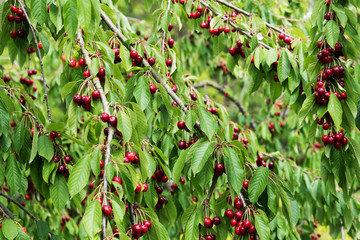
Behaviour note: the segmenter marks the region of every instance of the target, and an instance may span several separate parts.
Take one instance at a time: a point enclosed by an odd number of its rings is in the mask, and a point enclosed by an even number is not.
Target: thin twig
[[[237,100],[231,96],[227,93],[224,87],[215,82],[207,80],[206,80],[199,83],[195,84],[194,85],[195,88],[199,88],[203,87],[210,86],[216,89],[223,94],[227,98],[231,101],[235,103],[235,104],[239,109],[241,113],[245,116],[249,114],[245,108],[241,103],[241,102]],[[256,130],[257,126],[253,119],[252,119],[250,123],[251,128],[254,130]]]
[[[47,91],[46,76],[45,78],[43,63],[40,50],[38,44],[38,42],[34,28],[32,25],[25,8],[21,0],[18,1],[24,13],[30,27],[32,34],[33,35],[37,51],[37,53],[41,67],[41,70],[43,78],[44,97],[44,101],[46,102],[48,118],[50,124],[52,122],[51,119],[50,107],[49,105]]]
[[[305,173],[311,176],[316,179],[321,179],[321,177],[316,175],[309,171],[292,163],[290,163],[290,166],[297,169],[300,169]],[[280,158],[270,154],[261,152],[261,154],[272,159],[277,159],[281,161],[289,161],[286,159]]]
[[[239,13],[240,13],[249,17],[250,17],[254,14],[252,14],[231,4],[230,3],[223,0],[213,0],[232,9]],[[290,35],[283,31],[281,29],[274,26],[266,22],[263,23],[267,26],[267,27],[272,29],[276,31],[277,32],[284,34],[286,36],[291,37]]]
[[[104,193],[103,196],[103,200],[104,204],[107,204],[107,188],[108,183],[106,175],[106,167],[109,162],[110,162],[111,152],[110,154],[111,148],[111,142],[113,138],[115,132],[115,128],[109,124],[108,123],[108,128],[109,130],[107,138],[106,147],[104,166],[103,183],[103,187],[102,192]],[[110,115],[109,107],[109,103],[107,100],[106,96],[100,83],[98,79],[96,78],[92,78],[91,80],[92,82],[100,92],[101,99],[104,111],[106,113]],[[85,48],[84,40],[83,39],[81,30],[78,30],[77,34],[77,38],[83,55],[85,59],[87,65],[89,68],[91,64],[91,60],[89,56],[88,52]],[[106,223],[107,219],[105,214],[103,214],[102,219],[102,238],[106,238]],[[96,76],[96,74],[91,72],[91,68],[87,69],[90,71],[91,76]]]
[[[250,33],[243,30],[234,24],[233,22],[229,21],[228,24],[232,26],[234,28],[240,33],[243,35],[244,35],[250,39],[251,39],[253,35]],[[206,8],[213,12],[215,16],[217,16],[221,14],[216,11],[210,6],[202,0],[200,0],[200,3]],[[267,49],[271,49],[272,48],[268,45],[260,41],[259,40],[259,44],[263,46],[263,47]],[[225,21],[229,20],[227,18],[223,17],[221,18]]]
[[[20,208],[28,215],[36,222],[38,221],[38,219],[24,207],[17,201],[9,196],[1,192],[0,191],[0,196],[2,196],[6,198],[15,204]]]
[[[14,220],[14,215],[1,201],[0,203],[0,210],[1,210],[3,215],[7,218],[9,218],[13,220]]]

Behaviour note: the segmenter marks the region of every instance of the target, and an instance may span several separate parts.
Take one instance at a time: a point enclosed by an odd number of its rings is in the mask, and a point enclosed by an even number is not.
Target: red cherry
[[[126,155],[126,157],[130,160],[128,161],[133,161],[135,159],[136,155],[134,152],[128,152]]]
[[[150,220],[146,220],[145,222],[144,220],[144,226],[145,224],[148,228],[149,230],[151,228],[152,224]]]
[[[240,220],[242,218],[243,214],[241,211],[236,211],[235,214],[235,218],[239,219]]]
[[[151,94],[154,94],[156,92],[157,88],[157,86],[153,84],[152,83],[149,87]]]
[[[226,26],[224,29],[225,34],[226,33],[230,33],[231,30],[230,27]]]
[[[111,206],[107,205],[103,205],[102,208],[102,212],[106,215],[108,216],[109,215],[112,213],[112,209]]]
[[[244,221],[244,227],[245,229],[249,229],[251,225],[251,222],[249,220],[245,220],[247,221]]]
[[[225,215],[229,218],[233,218],[234,214],[232,210],[230,209],[229,209],[225,211]]]
[[[76,63],[77,63],[75,59],[71,59],[70,62],[71,63],[67,65],[72,68],[75,67]]]
[[[234,205],[235,209],[240,209],[242,207],[242,203],[241,200],[237,199],[239,200],[234,201]]]
[[[133,59],[136,59],[138,56],[138,52],[136,50],[132,50],[130,53],[130,57]]]
[[[142,186],[143,184],[143,192],[146,192],[148,190],[148,186],[147,183],[143,183]]]
[[[114,127],[118,126],[117,125],[117,117],[115,116],[110,116],[109,119],[109,123]]]
[[[217,176],[221,176],[225,171],[224,165],[220,163],[216,164],[215,165],[214,171]]]
[[[166,66],[171,66],[172,64],[172,60],[171,59],[167,59],[166,62]]]
[[[58,133],[54,131],[52,131],[51,130],[50,135],[52,138],[56,138],[58,135]]]
[[[10,9],[12,13],[17,13],[17,9],[18,10],[16,6],[11,6],[11,9]]]
[[[138,183],[135,190],[136,192],[140,192],[142,188],[142,185],[139,183]]]
[[[204,226],[208,228],[211,228],[213,224],[211,219],[207,217],[204,217]]]
[[[149,58],[147,59],[149,60],[147,60],[150,65],[153,66],[155,63],[155,58],[151,57]]]
[[[279,37],[280,40],[284,40],[285,36],[283,33],[280,33],[278,37]]]
[[[100,91],[96,89],[96,90],[93,91],[92,94],[93,99],[95,100],[99,99],[101,94],[100,95]]]
[[[348,143],[348,139],[345,137],[344,136],[341,142],[342,145],[346,145]]]
[[[249,182],[247,181],[243,181],[243,188],[247,190],[249,185]]]
[[[237,220],[235,219],[231,219],[230,222],[231,227],[232,226],[236,226],[237,224]]]
[[[53,156],[52,160],[56,163],[59,162],[60,158],[56,156]]]
[[[72,160],[72,156],[70,155],[66,155],[64,158],[65,163],[69,164]]]
[[[101,120],[104,122],[108,122],[109,120],[109,114],[105,113],[102,113],[101,116]]]
[[[139,234],[141,233],[141,226],[138,224],[137,224],[133,226],[133,229],[134,233]]]
[[[249,233],[255,233],[256,231],[254,224],[253,226],[252,224],[248,230]]]
[[[101,67],[101,69],[100,67],[97,75],[97,76],[101,78],[104,78],[105,76],[105,69]]]
[[[184,140],[180,140],[178,144],[179,149],[185,149],[186,147],[186,142]]]
[[[178,128],[181,129],[185,129],[186,127],[185,122],[183,121],[179,121],[177,124]]]
[[[8,18],[7,16],[9,22],[11,22],[15,20],[15,16],[11,14],[9,16],[8,14]]]
[[[119,177],[115,177],[117,176],[113,177],[112,181],[116,182],[120,184],[122,183],[122,179]]]

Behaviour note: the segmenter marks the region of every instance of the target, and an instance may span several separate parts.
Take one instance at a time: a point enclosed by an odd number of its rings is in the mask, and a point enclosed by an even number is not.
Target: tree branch
[[[143,64],[145,67],[149,67],[149,70],[151,74],[156,81],[163,86],[170,97],[180,106],[181,110],[186,114],[188,110],[183,101],[173,92],[171,88],[164,79],[160,76],[156,70],[150,66],[146,59],[143,59]],[[101,14],[102,18],[104,21],[108,26],[116,35],[124,45],[127,40],[128,40],[115,25],[103,10],[101,10]],[[202,136],[206,136],[203,132],[200,127],[200,123],[196,121],[195,128],[199,130]],[[131,50],[135,49],[130,46],[129,49]]]
[[[254,14],[252,14],[231,4],[230,3],[223,0],[213,0],[232,9],[239,13],[240,13],[249,17],[250,17]],[[267,27],[272,29],[276,31],[277,32],[284,34],[286,36],[291,37],[291,36],[280,29],[266,22],[263,23],[267,26]]]
[[[9,196],[1,192],[0,191],[0,196],[2,196],[6,198],[10,201],[17,205],[20,208],[28,215],[36,222],[38,221],[38,219],[24,207],[17,201]]]
[[[233,22],[229,21],[228,24],[232,26],[234,28],[240,33],[243,35],[244,35],[250,39],[251,39],[253,35],[250,33],[243,30],[234,24]],[[215,10],[202,0],[200,0],[200,3],[206,8],[213,12],[215,16],[221,15],[219,13],[215,11]],[[263,46],[263,47],[267,49],[271,49],[272,48],[268,45],[260,41],[259,40],[259,44]],[[225,21],[229,20],[223,16],[222,19]]]
[[[110,162],[111,152],[111,142],[113,138],[115,132],[115,128],[108,124],[108,128],[109,130],[107,138],[106,147],[104,166],[103,183],[103,187],[102,192],[104,193],[103,196],[103,200],[104,204],[107,204],[107,196],[108,188],[107,190],[108,184],[106,174],[106,167],[109,162]],[[77,38],[87,65],[90,72],[91,76],[96,76],[96,74],[91,72],[90,66],[91,64],[91,60],[87,51],[85,48],[84,40],[83,39],[81,30],[78,30],[77,34]],[[92,78],[91,80],[96,87],[100,92],[101,99],[104,110],[104,112],[110,115],[109,107],[109,103],[107,100],[106,96],[100,83],[98,79],[96,78],[97,79]],[[102,219],[102,238],[106,238],[106,223],[107,219],[105,214],[103,214]]]
[[[305,173],[311,176],[316,179],[321,179],[321,177],[316,175],[309,171],[303,168],[296,165],[297,164],[290,163],[290,166],[297,169],[300,169]],[[283,159],[270,154],[261,152],[261,154],[272,159],[276,159],[284,162],[289,160],[286,159]]]
[[[44,97],[44,101],[46,102],[48,118],[50,124],[52,122],[51,120],[51,116],[49,104],[48,100],[47,89],[46,78],[44,72],[43,63],[40,50],[38,45],[38,41],[36,36],[34,28],[32,25],[25,8],[21,0],[18,1],[20,5],[29,24],[32,34],[33,35],[37,51],[37,53],[41,67],[41,70],[43,79]]]
[[[210,86],[216,89],[223,94],[224,94],[224,96],[230,100],[235,103],[235,104],[239,109],[242,114],[246,116],[247,115],[249,114],[241,103],[241,102],[237,100],[228,94],[227,93],[224,87],[215,82],[208,80],[206,80],[199,83],[195,84],[194,85],[195,88],[199,88],[203,87]],[[254,130],[256,130],[256,124],[252,119],[250,123],[251,128]]]

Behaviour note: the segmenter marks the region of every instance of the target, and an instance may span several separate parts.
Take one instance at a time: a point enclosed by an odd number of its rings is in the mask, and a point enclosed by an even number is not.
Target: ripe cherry
[[[95,100],[99,99],[101,94],[100,95],[100,91],[96,89],[96,90],[93,91],[92,94],[93,99]]]
[[[109,123],[114,127],[118,126],[117,125],[117,117],[115,116],[110,116],[109,119]]]
[[[135,159],[136,155],[134,152],[128,152],[126,155],[127,158],[131,161],[133,161]]]
[[[133,230],[135,234],[140,234],[141,232],[141,226],[139,224],[135,224],[133,227]]]
[[[204,217],[204,226],[208,228],[211,228],[213,224],[211,219],[208,217]]]
[[[181,129],[185,129],[186,127],[185,122],[183,121],[179,121],[177,124],[178,128]]]
[[[136,187],[135,192],[140,192],[142,188],[142,186],[139,182]]]
[[[142,234],[144,234],[148,231],[148,227],[147,226],[143,224],[142,226],[141,224],[141,230]]]
[[[105,113],[102,113],[101,116],[101,120],[104,122],[108,122],[109,120],[109,114]]]
[[[328,130],[330,126],[330,124],[328,123],[324,123],[323,125],[323,129],[326,130]]]
[[[130,57],[133,59],[136,59],[138,56],[138,52],[136,50],[132,50],[130,53]]]
[[[241,219],[243,215],[242,211],[236,211],[235,214],[235,218],[239,219],[240,220]]]
[[[56,138],[58,135],[59,134],[55,131],[51,131],[50,134],[50,135],[52,138]]]
[[[216,164],[215,165],[214,172],[217,176],[221,176],[225,171],[224,165],[220,163]]]
[[[155,63],[155,58],[151,57],[149,58],[147,59],[149,60],[147,60],[150,65],[153,66]]]
[[[52,160],[56,163],[59,162],[60,158],[56,156],[53,156]]]
[[[222,222],[221,221],[220,217],[217,216],[213,218],[212,221],[214,224],[214,225],[218,225]]]
[[[75,67],[76,63],[77,63],[75,59],[71,59],[70,62],[71,63],[67,65],[72,68]]]
[[[255,233],[256,231],[254,224],[253,226],[252,224],[248,230],[249,233]]]
[[[157,88],[157,86],[153,84],[152,83],[149,87],[151,94],[154,94],[156,92]]]
[[[143,192],[146,192],[148,190],[148,186],[147,183],[143,183],[142,186],[143,184]]]
[[[145,222],[144,220],[144,226],[145,224],[148,228],[149,230],[151,228],[152,224],[150,220],[146,220]]]
[[[103,205],[102,207],[102,211],[105,215],[109,216],[107,215],[111,215],[112,211],[112,210],[111,206],[107,205]]]
[[[247,190],[249,185],[249,182],[247,181],[243,181],[243,188]]]
[[[178,144],[179,149],[186,149],[186,142],[184,140],[180,140]]]
[[[225,33],[229,33],[231,31],[230,27],[226,26],[224,29],[224,31]]]
[[[64,158],[65,163],[69,164],[72,160],[72,156],[70,155],[66,155]]]
[[[17,9],[18,10],[16,6],[11,6],[11,8],[10,9],[12,13],[17,13]]]
[[[237,220],[235,219],[231,219],[230,222],[231,227],[232,226],[236,226],[237,224]]]
[[[225,215],[229,218],[233,218],[234,214],[232,210],[230,209],[229,209],[225,211]]]
[[[171,59],[167,59],[166,62],[166,66],[168,66],[168,67],[172,65],[172,60]]]
[[[105,77],[105,69],[101,67],[101,69],[100,67],[97,75],[97,76],[101,78]]]
[[[280,40],[284,40],[285,36],[283,33],[280,33],[278,37],[279,37]]]
[[[248,220],[246,220],[246,222],[245,220],[243,224],[245,229],[249,229],[251,225],[251,222]]]

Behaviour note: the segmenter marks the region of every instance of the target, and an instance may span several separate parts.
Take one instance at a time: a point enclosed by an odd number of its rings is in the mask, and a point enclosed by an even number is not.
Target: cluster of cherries
[[[342,146],[343,146],[347,145],[348,141],[348,140],[344,135],[343,130],[340,130],[340,131],[336,133],[337,132],[330,132],[326,135],[324,135],[322,136],[322,140],[325,145],[334,145],[335,148],[338,149]]]
[[[11,77],[7,75],[4,75],[2,78],[2,80],[6,83],[11,81]]]
[[[170,39],[169,38],[167,42],[165,42],[165,47],[166,45],[169,46],[169,48],[173,48],[175,40],[171,38]],[[170,22],[169,26],[170,28],[170,23],[172,25]]]
[[[259,167],[264,166],[262,167],[267,167],[267,164],[265,160],[264,162],[264,157],[260,154],[258,154],[256,161],[257,166]],[[274,167],[274,162],[270,161],[268,164],[268,167],[271,171]]]
[[[168,182],[168,178],[165,174],[164,170],[162,169],[156,169],[152,176],[153,181],[154,180],[155,180],[160,183],[164,183]],[[162,196],[159,195],[162,194],[163,190],[164,190],[163,187],[159,186],[155,188],[156,191],[159,196],[158,199],[158,201],[155,206],[157,210],[158,209],[160,209],[164,206],[163,205],[168,203],[168,199],[166,197]],[[174,186],[172,184],[172,190],[176,188],[178,188],[177,187],[176,183]],[[176,187],[175,186],[176,185]]]
[[[139,164],[140,160],[140,159],[137,154],[136,154],[133,152],[127,152],[125,157],[123,158],[124,162],[124,163],[135,164]]]
[[[134,65],[134,61],[135,63],[135,67],[136,65],[137,64],[141,64],[143,60],[143,59],[138,53],[136,50],[132,50],[130,53],[130,56],[133,62],[133,67]],[[147,60],[148,64],[152,66],[154,65],[156,60],[154,59],[156,58],[150,57]],[[145,52],[144,53],[145,55]]]
[[[28,54],[34,53],[36,51],[35,48],[30,46],[26,51]],[[41,44],[41,48],[39,49],[42,49],[42,44],[40,43],[38,44]]]
[[[317,56],[319,60],[322,64],[330,63],[332,61],[333,57],[338,57],[342,55],[342,44],[339,42],[335,43],[335,49],[330,46],[324,42],[323,41],[319,41],[317,44],[317,46],[319,49],[323,49],[317,55]]]
[[[275,133],[275,127],[274,129],[275,124],[272,122],[268,124],[268,129],[269,129],[271,133]]]
[[[25,200],[29,201],[30,200],[30,196],[32,192],[33,189],[34,191],[34,185],[32,181],[28,181],[28,185],[25,197]],[[37,193],[36,189],[35,191],[35,195]]]
[[[188,144],[185,140],[180,140],[178,144],[179,149],[183,150],[188,148],[193,144],[200,138],[197,137],[195,138],[190,140]]]
[[[207,107],[206,110],[215,115],[218,115],[218,109],[209,107]]]
[[[138,239],[142,236],[147,233],[150,228],[151,228],[152,224],[150,220],[147,220],[142,223],[139,223],[132,226],[132,238],[137,239]]]
[[[291,44],[294,40],[293,38],[286,36],[284,35],[286,34],[280,33],[278,37],[281,42],[282,40],[285,44],[289,44],[290,46],[291,49]]]
[[[75,94],[73,98],[73,101],[78,105],[82,107],[87,111],[90,111],[91,107],[91,96],[89,95],[82,96],[79,94]],[[100,98],[100,92],[99,90],[95,90],[92,92],[92,96],[94,100],[96,100]]]
[[[70,217],[68,216],[64,217],[62,217],[62,219],[60,223],[61,227],[64,227],[66,223],[66,222],[70,221]]]
[[[120,63],[123,60],[120,57],[120,44],[116,42],[114,44],[114,41],[112,40],[109,41],[109,46],[111,47],[114,52],[115,55],[114,64]]]
[[[196,101],[197,99],[197,95],[195,93],[191,92],[190,93],[190,97],[192,101]]]
[[[22,22],[22,21],[26,21],[26,17],[22,9],[19,9],[15,6],[11,6],[11,8],[10,9],[12,14],[10,14],[7,16],[8,20],[8,22],[14,22],[18,24]],[[27,36],[27,34],[26,30],[22,29],[18,29],[20,30],[12,30],[10,34],[10,37],[14,39],[17,37],[21,38]],[[14,15],[15,13],[16,15],[16,16]]]
[[[244,59],[245,57],[245,53],[243,49],[243,43],[239,40],[237,40],[235,47],[230,47],[229,50],[229,54],[230,52],[231,56],[236,56],[234,55],[240,54]],[[250,47],[249,42],[247,42],[247,47]],[[253,60],[252,61],[253,63]]]

